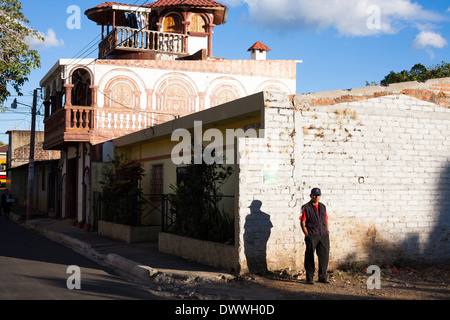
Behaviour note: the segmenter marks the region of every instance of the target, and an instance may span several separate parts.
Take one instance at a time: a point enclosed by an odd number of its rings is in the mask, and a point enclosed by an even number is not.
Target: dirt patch
[[[368,289],[368,279],[371,275],[367,273],[367,269],[355,267],[347,269],[341,269],[329,272],[330,284],[317,283],[313,285],[306,284],[305,274],[301,272],[293,274],[285,271],[263,275],[249,275],[231,280],[227,279],[220,281],[207,281],[199,279],[177,279],[170,277],[161,277],[153,281],[152,291],[166,298],[177,300],[302,300],[450,300],[449,282],[450,278],[450,266],[419,268],[383,266],[380,270],[380,289]]]
[[[254,281],[267,288],[281,293],[284,299],[288,300],[293,299],[328,299],[353,300],[357,299],[414,300],[450,300],[450,289],[449,285],[450,275],[450,266],[416,268],[383,266],[380,270],[380,289],[368,289],[368,280],[373,287],[376,283],[370,279],[371,275],[367,273],[367,268],[352,268],[334,271],[329,273],[330,284],[317,283],[313,285],[306,284],[304,273],[290,274],[286,272],[274,273],[265,276],[254,277]]]

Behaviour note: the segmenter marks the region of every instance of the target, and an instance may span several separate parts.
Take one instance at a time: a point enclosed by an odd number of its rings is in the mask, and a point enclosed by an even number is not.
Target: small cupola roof
[[[266,60],[267,52],[271,50],[271,49],[259,41],[247,50],[251,52],[251,59],[254,60]]]
[[[257,51],[255,50],[262,51],[267,51],[265,52],[271,51],[271,49],[259,41],[253,45],[253,46],[248,49],[248,51]]]

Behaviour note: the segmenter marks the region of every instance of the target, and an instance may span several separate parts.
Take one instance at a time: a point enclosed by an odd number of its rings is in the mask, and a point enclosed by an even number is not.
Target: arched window
[[[86,69],[80,68],[75,70],[72,74],[72,83],[74,86],[72,92],[71,104],[75,106],[91,106],[92,103],[90,86],[91,84],[91,75]]]
[[[159,84],[154,89],[156,100],[156,110],[161,111],[161,114],[155,114],[154,119],[158,124],[169,120],[173,120],[175,116],[183,116],[196,111],[197,109],[197,104],[198,90],[195,86],[194,82],[188,77],[182,74],[173,73],[163,76],[157,83]]]
[[[183,32],[182,17],[177,14],[171,13],[173,14],[170,14],[164,18],[163,27],[163,32],[181,33]]]
[[[209,106],[213,107],[229,102],[233,101],[242,97],[243,95],[238,88],[234,85],[229,83],[230,84],[221,84],[216,87],[212,91],[210,95],[211,105]]]
[[[190,108],[189,103],[190,105],[189,93],[187,89],[183,85],[179,84],[170,84],[165,90],[163,94],[164,107],[163,107],[165,111],[172,112],[175,114],[179,113],[183,114],[189,112]]]
[[[203,17],[199,14],[193,14],[189,19],[190,25],[189,23],[188,31],[191,32],[206,33],[207,31],[206,27],[206,23]]]
[[[236,100],[238,97],[237,93],[230,88],[226,88],[222,90],[217,94],[216,101],[217,105],[219,105]]]
[[[125,76],[117,76],[109,80],[105,86],[103,92],[105,98],[103,107],[112,107],[116,109],[119,108],[135,109],[141,107],[141,93],[138,84],[132,78]]]
[[[134,102],[134,96],[132,87],[127,83],[125,82],[120,82],[118,83],[112,87],[110,96],[111,104],[112,107],[122,107],[133,108],[135,107]]]

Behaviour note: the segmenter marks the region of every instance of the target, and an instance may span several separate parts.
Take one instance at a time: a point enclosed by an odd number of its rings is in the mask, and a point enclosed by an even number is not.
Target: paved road
[[[25,299],[30,300],[105,300],[116,299],[125,300],[129,299],[150,300],[160,299],[143,288],[114,274],[114,271],[102,266],[64,246],[40,235],[35,231],[19,225],[12,221],[5,220],[4,216],[0,216],[0,300],[10,299],[19,300]],[[68,273],[68,266],[77,265],[80,269],[80,280],[81,290],[69,290],[66,283],[70,277],[69,284],[77,285],[76,272]]]

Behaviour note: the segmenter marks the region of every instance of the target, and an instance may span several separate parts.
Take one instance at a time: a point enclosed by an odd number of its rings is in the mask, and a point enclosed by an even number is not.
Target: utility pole
[[[33,193],[34,177],[34,165],[35,143],[35,135],[36,119],[37,99],[38,91],[36,88],[33,95],[32,116],[31,130],[30,139],[30,147],[29,160],[28,175],[27,198],[27,212],[26,221],[31,220],[32,202]]]

